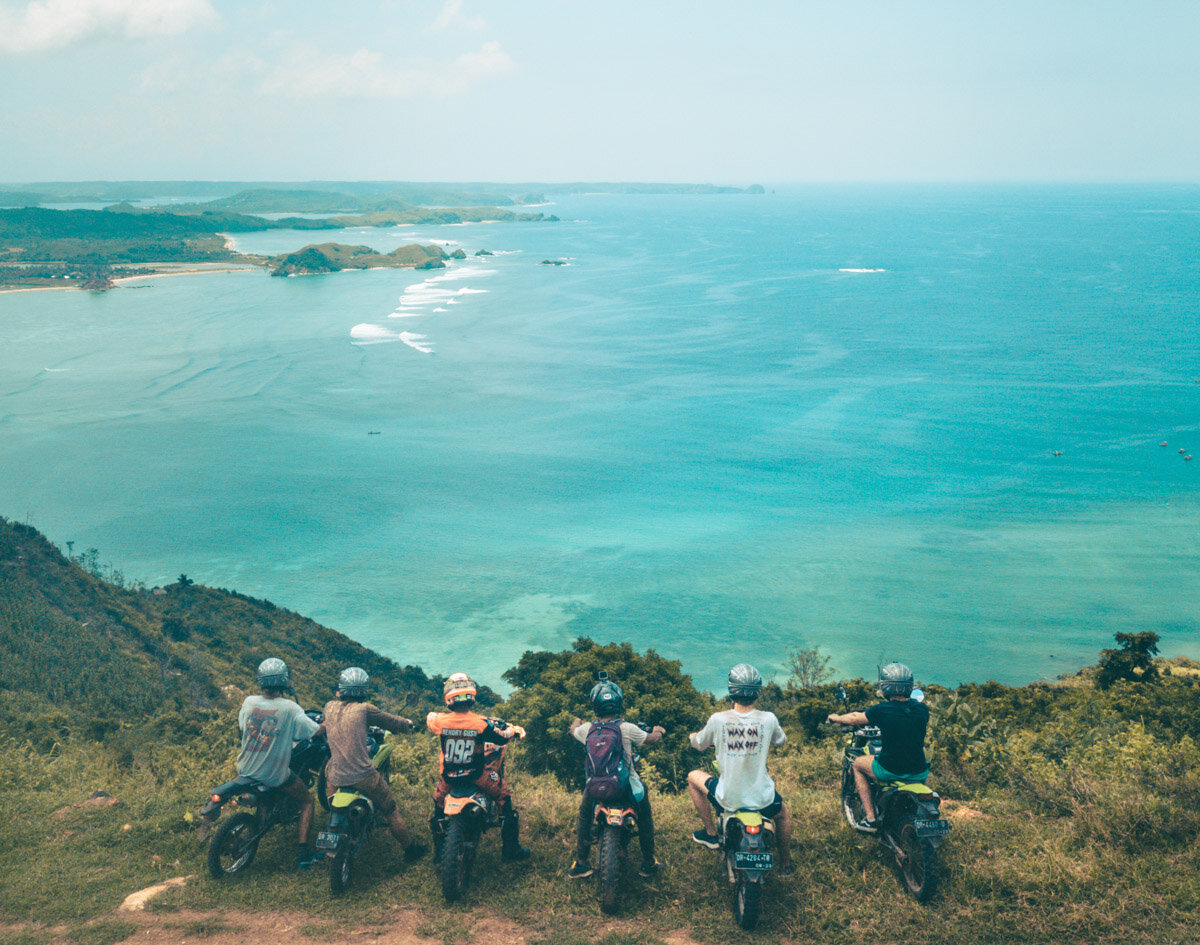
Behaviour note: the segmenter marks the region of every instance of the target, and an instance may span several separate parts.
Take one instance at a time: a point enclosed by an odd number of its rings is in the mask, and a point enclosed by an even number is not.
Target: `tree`
[[[177,583],[182,587],[188,587],[194,584],[194,581],[188,577],[185,573],[180,573]]]
[[[583,748],[569,733],[573,718],[593,719],[588,698],[600,670],[605,670],[625,691],[624,718],[662,726],[668,731],[663,740],[647,751],[640,767],[644,774],[679,787],[696,760],[688,743],[688,732],[699,731],[714,708],[711,700],[695,688],[689,676],[682,674],[679,661],[667,660],[651,650],[638,654],[628,643],[601,645],[582,637],[569,650],[558,652],[526,652],[517,665],[502,677],[517,689],[503,709],[506,718],[527,728],[522,764],[533,773],[553,772],[565,785],[578,789],[583,783]]]
[[[1099,668],[1095,680],[1097,687],[1107,689],[1119,680],[1145,682],[1157,678],[1157,672],[1152,661],[1158,652],[1159,636],[1155,633],[1147,631],[1135,634],[1115,633],[1115,640],[1120,645],[1120,649],[1106,649],[1101,652]]]
[[[786,665],[791,671],[787,684],[788,688],[801,689],[814,689],[828,681],[833,675],[829,667],[830,657],[821,654],[818,647],[801,647],[789,652]]]

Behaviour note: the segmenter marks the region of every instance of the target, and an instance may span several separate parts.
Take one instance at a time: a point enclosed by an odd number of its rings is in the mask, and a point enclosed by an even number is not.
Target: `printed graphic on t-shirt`
[[[279,731],[279,721],[275,712],[256,708],[251,711],[247,720],[244,735],[244,752],[264,752],[269,751]]]
[[[727,724],[725,730],[725,752],[730,755],[741,755],[752,754],[758,751],[763,739],[761,728],[756,722],[749,724]]]

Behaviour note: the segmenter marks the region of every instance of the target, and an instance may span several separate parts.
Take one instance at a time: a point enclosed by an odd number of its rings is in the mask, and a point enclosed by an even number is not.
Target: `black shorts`
[[[773,800],[766,808],[759,809],[759,813],[764,817],[770,819],[776,818],[782,810],[783,799],[777,790]],[[715,776],[710,776],[705,783],[706,792],[709,800],[718,813],[724,812],[724,808],[719,804],[715,796],[715,792],[719,779]]]

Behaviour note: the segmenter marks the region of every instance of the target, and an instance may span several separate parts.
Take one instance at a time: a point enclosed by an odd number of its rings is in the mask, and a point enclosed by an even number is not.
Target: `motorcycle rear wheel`
[[[256,835],[258,823],[257,816],[248,812],[239,812],[228,818],[218,826],[210,841],[207,857],[208,868],[211,876],[217,879],[236,874],[250,865],[256,854],[259,839]]]
[[[334,855],[329,863],[330,894],[337,896],[343,894],[350,886],[353,876],[354,845],[349,836],[342,836],[339,840]]]
[[[470,875],[473,858],[472,826],[459,817],[449,817],[437,865],[444,898],[447,903],[457,901],[466,891],[470,882]]]
[[[600,837],[599,850],[599,878],[600,908],[606,914],[613,914],[618,911],[620,904],[620,893],[622,840],[619,828],[606,825]]]
[[[936,850],[931,841],[917,836],[915,825],[910,821],[906,821],[901,827],[897,841],[903,856],[900,862],[901,877],[906,888],[919,902],[927,902],[936,892],[939,875]]]
[[[739,875],[733,893],[733,911],[735,920],[740,928],[749,931],[755,928],[759,920],[761,901],[762,883],[748,882],[743,876]]]

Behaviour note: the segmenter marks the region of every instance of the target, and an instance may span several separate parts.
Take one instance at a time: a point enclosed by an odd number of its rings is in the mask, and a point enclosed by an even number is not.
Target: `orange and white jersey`
[[[510,729],[503,733],[495,727],[492,721],[473,712],[452,712],[440,713],[430,712],[427,717],[427,728],[441,739],[441,775],[447,779],[474,779],[481,776],[485,766],[495,755],[496,749],[490,746],[504,746],[513,734]]]

